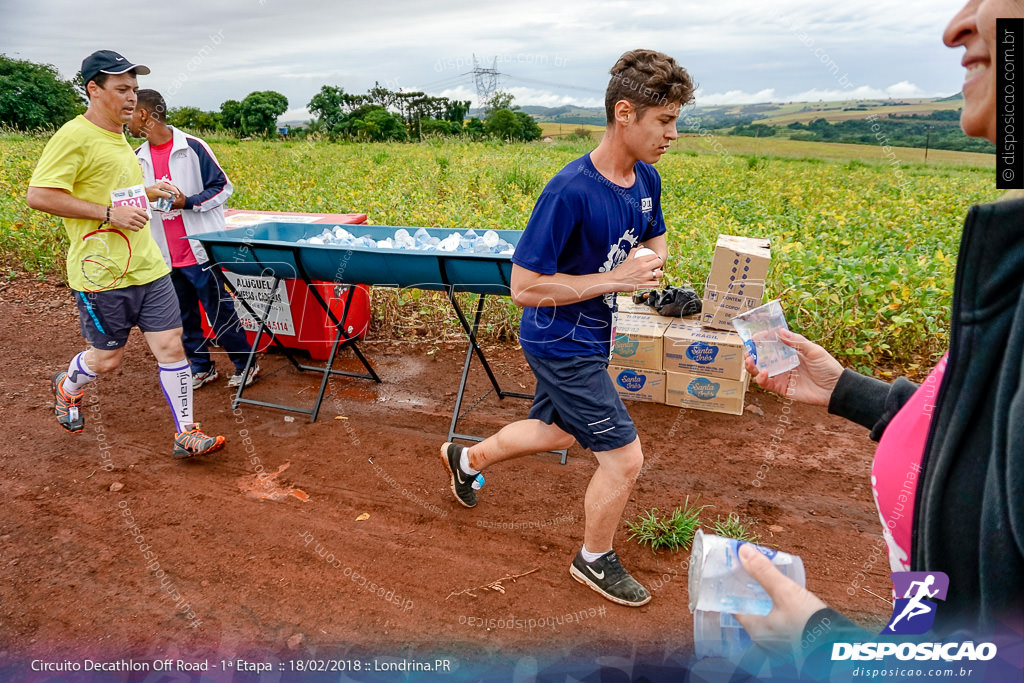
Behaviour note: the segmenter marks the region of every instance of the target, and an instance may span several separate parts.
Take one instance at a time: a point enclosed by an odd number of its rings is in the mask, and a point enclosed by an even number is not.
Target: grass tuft
[[[695,503],[691,505],[688,496],[683,507],[675,509],[672,514],[663,518],[659,516],[659,508],[653,508],[646,513],[639,516],[636,521],[627,523],[631,540],[635,538],[642,545],[649,545],[653,552],[663,548],[675,551],[681,549],[686,550],[690,548],[694,534],[700,525],[699,515],[708,506],[699,506]]]

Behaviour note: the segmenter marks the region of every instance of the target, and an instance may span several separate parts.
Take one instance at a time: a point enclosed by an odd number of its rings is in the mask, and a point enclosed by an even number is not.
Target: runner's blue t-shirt
[[[544,188],[512,257],[513,263],[536,273],[582,275],[609,271],[620,265],[636,245],[667,232],[660,202],[661,179],[652,165],[638,161],[634,167],[636,179],[631,188],[618,187],[598,172],[587,154],[564,167]],[[613,292],[568,305],[524,308],[520,329],[521,346],[535,357],[566,358],[587,355],[610,355],[615,299]]]

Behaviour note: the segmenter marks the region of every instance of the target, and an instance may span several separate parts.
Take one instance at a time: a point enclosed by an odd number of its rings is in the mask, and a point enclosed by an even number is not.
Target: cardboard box
[[[657,403],[665,403],[666,372],[658,370],[649,370],[609,365],[608,372],[614,383],[618,394],[625,400],[630,400]]]
[[[730,380],[689,373],[680,373],[666,372],[666,404],[686,408],[738,415],[742,414],[749,377],[745,372],[740,380]]]
[[[618,313],[616,320],[615,335],[611,363],[615,365],[656,370],[662,370],[663,354],[663,334],[672,320],[658,316],[654,316],[626,313]]]
[[[646,304],[634,304],[630,296],[620,294],[617,298],[617,308],[619,316],[626,315],[641,315],[654,318],[666,325],[680,318],[668,317],[659,315],[654,308]]]
[[[711,270],[707,279],[705,291],[712,290],[723,291],[740,296],[761,296],[770,265],[771,256],[770,243],[768,239],[719,235],[714,253]],[[756,293],[745,291],[747,286],[761,286],[761,291]]]
[[[664,354],[663,369],[668,372],[681,372],[735,380],[740,379],[744,374],[743,358],[744,346],[740,337],[734,332],[720,331],[703,327],[691,321],[679,321],[674,323],[666,330],[663,340]]]
[[[742,296],[721,291],[711,290],[706,290],[702,301],[701,324],[706,327],[729,331],[735,330],[731,324],[731,318],[761,305],[763,298],[763,287],[760,287],[755,296]]]

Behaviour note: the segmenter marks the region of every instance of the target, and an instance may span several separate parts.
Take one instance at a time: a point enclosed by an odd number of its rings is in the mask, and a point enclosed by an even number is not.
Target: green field
[[[597,142],[601,137],[605,129],[604,126],[589,124],[570,124],[546,121],[538,121],[538,124],[541,128],[543,137],[564,137],[572,134],[581,129],[586,130],[589,134],[591,139]]]
[[[657,165],[663,179],[662,205],[669,228],[670,261],[665,268],[670,283],[702,285],[718,233],[770,237],[774,248],[768,294],[782,298],[792,327],[825,344],[847,364],[863,369],[886,368],[919,373],[945,349],[955,260],[963,217],[969,204],[996,199],[990,156],[955,153],[946,163],[910,163],[916,150],[905,151],[908,161],[893,168],[876,147],[737,138],[713,139],[687,136]],[[544,184],[560,167],[597,144],[592,141],[515,144],[435,141],[421,144],[334,144],[318,142],[213,142],[213,147],[237,188],[230,206],[249,209],[367,213],[372,223],[390,225],[522,229]],[[24,190],[45,140],[10,136],[0,139],[0,251],[8,278],[23,272],[61,278],[64,239],[58,220],[26,208]],[[375,338],[416,334],[434,341],[457,337],[457,325],[436,293],[375,291]],[[486,325],[491,338],[513,338],[518,314],[507,300],[492,298]]]
[[[927,114],[936,111],[956,111],[964,105],[961,99],[902,99],[898,101],[882,100],[862,100],[815,102],[794,102],[779,104],[720,106],[711,105],[705,108],[710,113],[744,116],[760,124],[771,125],[784,125],[795,122],[806,123],[818,118],[823,118],[831,122],[854,118],[865,118],[873,113],[882,118],[891,115]]]

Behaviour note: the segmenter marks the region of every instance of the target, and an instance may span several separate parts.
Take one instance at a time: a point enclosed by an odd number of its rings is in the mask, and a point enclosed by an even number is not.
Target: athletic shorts
[[[628,445],[638,437],[633,422],[607,373],[608,361],[607,356],[592,356],[558,359],[536,357],[524,351],[525,356],[537,380],[536,394],[528,417],[555,425],[575,438],[580,445],[595,452],[609,451]]]
[[[176,293],[169,275],[164,276],[148,284],[88,293],[75,291],[75,297],[79,312],[82,335],[92,347],[102,350],[111,350],[123,347],[127,341],[132,327],[136,326],[144,332],[158,332],[181,327],[181,320]]]

